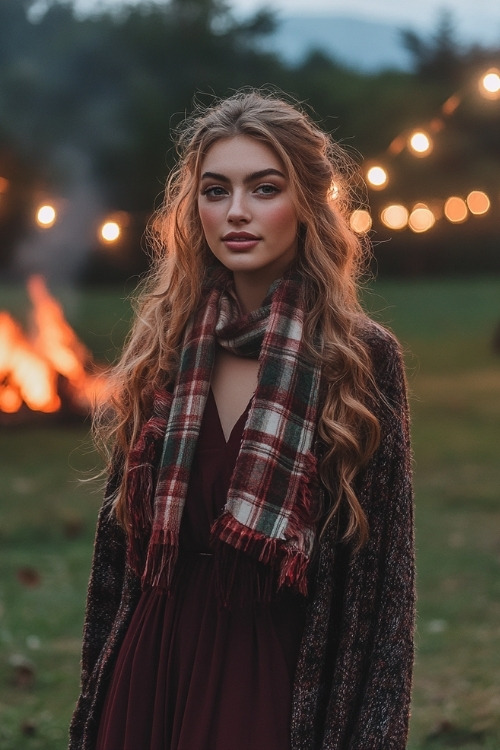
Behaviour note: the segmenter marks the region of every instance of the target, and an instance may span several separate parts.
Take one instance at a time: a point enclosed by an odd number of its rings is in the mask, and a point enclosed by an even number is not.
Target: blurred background
[[[90,404],[105,385],[105,366],[115,358],[127,332],[131,314],[130,295],[149,263],[144,230],[175,157],[171,132],[197,100],[206,103],[243,85],[276,87],[301,100],[315,119],[349,149],[367,186],[367,196],[351,215],[352,228],[373,240],[372,276],[362,290],[368,311],[396,332],[405,350],[411,398],[415,460],[419,607],[416,669],[410,750],[500,748],[500,8],[489,0],[455,0],[448,8],[433,0],[405,5],[395,0],[328,0],[256,2],[252,0],[165,0],[130,2],[115,0],[1,0],[0,13],[0,749],[64,750],[71,711],[78,691],[79,653],[85,594],[100,487],[80,481],[95,474],[99,462],[88,437]]]

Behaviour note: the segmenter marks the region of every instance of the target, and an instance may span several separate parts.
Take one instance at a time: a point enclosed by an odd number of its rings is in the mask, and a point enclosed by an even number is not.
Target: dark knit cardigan
[[[403,750],[406,746],[413,660],[414,598],[413,513],[408,415],[404,372],[399,348],[392,336],[374,324],[367,333],[377,383],[383,397],[378,399],[376,409],[382,430],[381,445],[357,479],[356,488],[370,526],[370,541],[355,555],[350,546],[341,542],[338,524],[329,524],[320,539],[311,578],[306,622],[296,671],[291,726],[291,750]],[[94,750],[102,706],[115,660],[140,594],[140,583],[125,563],[126,540],[123,532],[109,513],[110,496],[120,477],[112,476],[98,522],[84,629],[82,661],[82,690],[70,727],[70,750]]]

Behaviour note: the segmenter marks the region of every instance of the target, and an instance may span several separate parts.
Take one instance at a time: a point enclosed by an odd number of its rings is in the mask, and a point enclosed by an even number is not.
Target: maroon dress
[[[175,583],[170,594],[152,587],[143,591],[117,659],[100,722],[97,750],[277,750],[290,750],[291,689],[303,625],[305,601],[288,590],[279,591],[269,603],[255,603],[241,595],[229,608],[218,605],[213,559],[209,545],[210,529],[223,507],[240,444],[248,409],[240,417],[226,443],[213,395],[210,391],[201,427],[180,533],[180,552]]]

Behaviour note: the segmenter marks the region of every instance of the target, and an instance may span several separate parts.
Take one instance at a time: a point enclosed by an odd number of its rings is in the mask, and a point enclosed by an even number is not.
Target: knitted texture
[[[358,477],[355,485],[370,526],[370,540],[359,553],[354,554],[351,547],[342,543],[342,520],[327,527],[316,545],[315,562],[309,569],[310,587],[306,620],[294,683],[294,697],[291,724],[291,750],[405,750],[407,739],[413,656],[414,601],[413,512],[408,417],[404,375],[399,347],[391,335],[373,323],[364,334],[371,353],[377,384],[383,396],[376,404],[383,437],[377,451]],[[130,619],[140,595],[140,581],[126,564],[125,537],[107,509],[106,500],[98,525],[85,622],[82,661],[82,688],[70,730],[70,750],[93,750],[109,678]],[[110,479],[110,495],[120,476]]]

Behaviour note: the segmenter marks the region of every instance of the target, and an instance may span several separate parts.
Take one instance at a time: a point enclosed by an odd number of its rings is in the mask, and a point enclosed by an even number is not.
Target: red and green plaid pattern
[[[154,514],[143,580],[150,585],[168,585],[176,559],[179,531],[194,453],[209,389],[216,343],[241,356],[259,356],[260,364],[257,388],[249,412],[224,511],[212,529],[216,554],[227,544],[279,570],[279,584],[294,586],[305,594],[307,565],[312,550],[315,534],[312,518],[310,483],[315,470],[315,461],[312,453],[318,415],[320,369],[307,355],[303,339],[305,314],[300,281],[294,275],[274,284],[260,309],[242,317],[231,294],[217,286],[211,290],[206,304],[186,329],[178,373],[169,413],[164,415],[166,424],[153,504]],[[142,463],[136,455],[135,469]],[[132,505],[140,500],[132,497]]]

